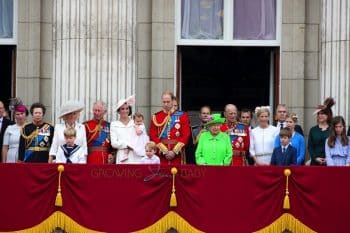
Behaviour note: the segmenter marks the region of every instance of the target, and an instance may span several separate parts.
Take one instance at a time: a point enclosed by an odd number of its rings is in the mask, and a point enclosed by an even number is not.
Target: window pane
[[[12,38],[13,36],[13,0],[0,0],[0,38]]]
[[[234,0],[234,39],[247,40],[272,40],[276,39],[276,0]]]
[[[182,23],[181,32],[181,38],[186,39],[223,39],[223,0],[182,0],[181,8],[181,25]]]

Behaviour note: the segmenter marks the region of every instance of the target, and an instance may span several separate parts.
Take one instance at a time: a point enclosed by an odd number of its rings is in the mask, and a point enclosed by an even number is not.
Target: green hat
[[[214,124],[221,124],[225,122],[225,118],[223,118],[222,119],[221,114],[214,114],[209,117],[209,121],[204,125],[207,126]]]

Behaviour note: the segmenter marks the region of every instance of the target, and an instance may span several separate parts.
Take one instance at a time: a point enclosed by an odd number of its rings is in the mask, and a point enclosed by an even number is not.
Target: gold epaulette
[[[32,139],[38,134],[37,130],[34,130],[31,134],[27,136],[25,133],[25,127],[30,124],[32,123],[28,123],[24,125],[21,130],[21,135],[25,140],[29,140]]]
[[[169,122],[170,118],[170,117],[168,114],[167,117],[164,118],[163,122],[159,123],[157,121],[155,113],[154,115],[153,113],[152,120],[155,126],[159,127],[163,126]]]
[[[88,124],[85,125],[87,129],[89,134],[93,134],[88,138],[87,139],[87,143],[89,144],[95,137],[98,132],[100,132],[101,127],[101,123],[98,123],[96,127],[94,128],[96,129],[91,130]]]
[[[99,122],[93,130],[91,130],[88,124],[85,124],[86,127],[89,133],[94,133],[100,130],[101,128],[101,122]]]

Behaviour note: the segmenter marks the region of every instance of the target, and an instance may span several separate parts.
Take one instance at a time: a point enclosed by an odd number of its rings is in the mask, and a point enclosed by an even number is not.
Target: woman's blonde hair
[[[64,131],[64,136],[67,137],[76,137],[76,132],[75,128],[71,127],[67,127]]]
[[[296,123],[298,122],[298,117],[296,113],[291,113],[287,114],[286,118],[291,118],[295,124]]]
[[[269,117],[270,115],[270,107],[268,106],[259,106],[255,108],[255,113],[257,116],[258,118],[263,112],[267,112]]]
[[[156,150],[157,148],[156,143],[152,141],[148,141],[150,142],[146,143],[145,148],[146,149]]]

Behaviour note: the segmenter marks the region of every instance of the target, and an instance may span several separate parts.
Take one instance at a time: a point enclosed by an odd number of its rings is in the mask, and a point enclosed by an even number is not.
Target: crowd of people
[[[187,113],[178,109],[176,97],[169,91],[164,91],[161,96],[162,110],[152,115],[149,131],[145,128],[144,117],[141,113],[132,114],[132,107],[135,103],[135,95],[120,100],[116,106],[118,119],[109,123],[104,118],[106,112],[106,104],[100,100],[93,104],[93,119],[82,123],[78,122],[80,112],[84,110],[84,105],[77,101],[68,101],[61,106],[59,117],[64,122],[53,125],[43,121],[46,109],[42,103],[33,103],[29,110],[19,99],[11,105],[15,122],[11,121],[5,117],[0,117],[0,126],[1,130],[0,141],[2,147],[1,154],[1,161],[5,163],[23,162],[113,164],[166,164],[170,165],[185,164],[239,166],[260,166],[273,165],[284,166],[305,164],[307,150],[311,160],[311,165],[328,166],[345,166],[350,165],[350,145],[343,116],[333,116],[332,107],[335,101],[331,98],[327,98],[323,105],[319,105],[314,113],[317,117],[317,124],[309,130],[307,149],[304,137],[304,133],[298,122],[298,115],[288,112],[287,105],[279,104],[276,109],[276,122],[270,122],[271,109],[267,106],[256,107],[254,112],[248,109],[238,110],[234,104],[228,104],[223,107],[223,113],[211,114],[211,109],[208,105],[201,107],[198,116],[200,120],[199,124],[192,124]],[[5,106],[0,100],[0,116],[4,116]],[[26,123],[29,112],[32,116],[32,123]],[[256,117],[257,124],[252,123],[253,116]]]

